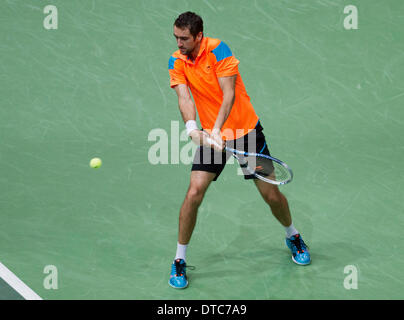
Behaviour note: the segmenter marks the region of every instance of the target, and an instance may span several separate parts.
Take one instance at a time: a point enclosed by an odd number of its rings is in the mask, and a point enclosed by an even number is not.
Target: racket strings
[[[232,153],[238,161],[242,170],[244,174],[255,175],[257,178],[270,183],[279,184],[284,184],[289,182],[293,179],[293,174],[286,164],[283,164],[280,160],[279,162],[264,155],[261,156],[256,154],[240,154]]]
[[[289,170],[287,170],[284,166],[280,164],[275,162],[274,164],[275,170],[274,169],[276,178],[277,181],[285,181],[289,179],[290,178],[290,174]]]
[[[248,164],[248,166],[252,169],[255,174],[270,180],[279,182],[289,180],[290,178],[290,174],[289,170],[282,165],[277,162],[271,160],[267,158],[255,157],[250,157]]]

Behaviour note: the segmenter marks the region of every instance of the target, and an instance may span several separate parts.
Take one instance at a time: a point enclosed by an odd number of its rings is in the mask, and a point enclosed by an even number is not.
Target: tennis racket
[[[253,175],[257,178],[268,183],[276,185],[283,185],[288,183],[292,181],[293,177],[293,172],[287,164],[280,160],[267,155],[262,154],[258,153],[250,153],[231,148],[226,146],[224,150],[229,152],[238,160],[240,167],[247,171],[249,174]],[[218,144],[208,136],[207,138],[208,143],[216,145]]]

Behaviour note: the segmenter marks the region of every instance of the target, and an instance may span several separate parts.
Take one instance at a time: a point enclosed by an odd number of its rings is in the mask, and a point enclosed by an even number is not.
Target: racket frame
[[[293,172],[291,169],[287,164],[280,160],[276,158],[267,155],[256,153],[250,153],[245,151],[241,151],[236,149],[230,148],[226,146],[223,150],[230,152],[238,161],[241,165],[239,157],[236,155],[241,155],[246,157],[250,156],[251,157],[259,157],[268,159],[276,162],[282,166],[290,173],[290,177],[288,180],[282,181],[277,181],[269,179],[266,178],[255,173],[255,171],[251,169],[248,165],[244,167],[253,175],[257,178],[265,182],[276,185],[283,185],[288,183],[292,181],[293,179]]]
[[[247,157],[249,156],[265,158],[276,162],[285,168],[290,173],[290,177],[288,180],[282,181],[277,181],[265,178],[255,173],[256,172],[247,166],[243,166],[253,175],[257,178],[265,182],[275,185],[283,185],[288,183],[292,181],[293,179],[293,172],[289,166],[287,164],[280,160],[276,158],[266,155],[258,153],[251,153],[244,151],[242,151],[225,146],[223,151],[227,151],[231,153],[232,153],[233,157],[235,157],[240,164],[241,167],[242,165],[238,156],[236,155],[241,155]],[[218,145],[214,140],[209,137],[207,137],[207,139],[208,143],[213,144],[217,146]]]

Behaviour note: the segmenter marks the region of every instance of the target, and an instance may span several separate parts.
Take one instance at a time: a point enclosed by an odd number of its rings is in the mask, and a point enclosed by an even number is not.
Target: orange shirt
[[[233,56],[231,51],[227,45],[218,39],[204,37],[201,42],[200,50],[194,63],[178,50],[170,57],[168,66],[170,78],[170,86],[173,87],[179,84],[188,84],[195,102],[201,124],[204,130],[210,133],[214,125],[223,100],[223,94],[217,78],[237,75],[235,90],[235,100],[230,113],[222,128],[221,132],[223,140],[231,140],[239,138],[243,136],[255,128],[259,118],[256,114],[248,96],[243,82],[238,70],[239,61]]]

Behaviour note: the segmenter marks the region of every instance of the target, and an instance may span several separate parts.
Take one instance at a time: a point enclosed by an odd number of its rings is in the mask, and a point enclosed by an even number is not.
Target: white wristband
[[[195,120],[188,120],[185,125],[186,127],[187,132],[188,136],[189,136],[192,131],[197,130],[198,130],[198,128],[197,124]]]

